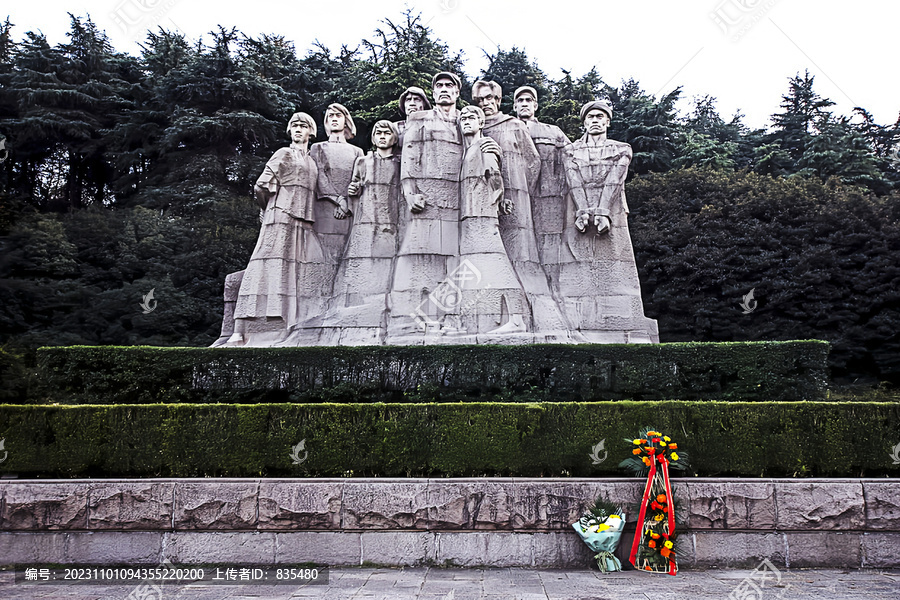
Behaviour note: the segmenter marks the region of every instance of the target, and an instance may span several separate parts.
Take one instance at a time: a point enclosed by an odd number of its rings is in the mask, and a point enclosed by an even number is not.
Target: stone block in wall
[[[70,564],[123,565],[133,565],[154,566],[160,564],[162,556],[163,539],[166,533],[160,532],[136,532],[97,531],[95,532],[70,532],[67,537],[66,554],[66,562]]]
[[[0,502],[0,529],[8,531],[27,530],[53,531],[58,530],[87,530],[88,483],[49,482],[45,483],[14,482],[1,484],[0,491],[2,498]]]
[[[328,532],[310,531],[308,532],[280,532],[275,535],[275,553],[278,564],[305,563],[309,562],[331,566],[357,566],[361,564],[361,534],[357,532]]]
[[[866,533],[861,535],[861,568],[900,568],[900,532],[886,532],[884,533]]]
[[[428,518],[428,493],[429,483],[424,480],[385,480],[381,481],[346,482],[343,487],[343,495],[341,525],[342,529],[424,529]]]
[[[435,561],[440,565],[463,567],[510,567],[517,566],[524,567],[533,566],[533,535],[503,531],[489,532],[455,532],[449,531],[436,533],[436,546]]]
[[[813,532],[790,532],[785,534],[789,564],[790,568],[816,567],[821,568],[859,568],[862,560],[862,546],[861,542],[863,534],[856,532],[823,531]]]
[[[212,481],[199,482],[189,481],[177,482],[175,490],[174,514],[174,529],[179,530],[230,530],[253,529],[257,526],[257,509],[259,482],[253,480],[243,481]]]
[[[263,480],[259,487],[259,515],[258,530],[323,529],[339,529],[341,525],[343,482],[324,481],[316,482],[312,485],[306,480],[277,480],[269,481]]]
[[[561,531],[557,532],[544,532],[536,533],[532,536],[533,542],[533,553],[534,561],[533,566],[537,568],[554,568],[587,569],[596,564],[594,557],[595,553],[581,540],[574,531]]]
[[[177,531],[169,534],[165,549],[166,558],[177,564],[217,564],[240,565],[275,565],[276,547],[276,532],[261,532],[245,531],[223,532]]]
[[[763,533],[746,532],[700,531],[685,533],[679,540],[679,544],[676,549],[683,548],[682,554],[686,555],[680,565],[704,568],[740,568],[755,569],[765,558],[777,567],[786,566],[785,541],[784,534],[771,532]]]
[[[67,532],[11,532],[5,531],[0,533],[0,564],[7,565],[52,564],[66,564]]]
[[[360,536],[361,552],[361,564],[367,564],[397,566],[417,566],[435,562],[435,534],[431,532],[397,531],[367,532],[363,531]]]
[[[774,528],[776,520],[775,491],[774,484],[765,482],[696,481],[683,486],[687,493],[683,497],[676,491],[676,498],[683,498],[687,527],[693,530],[721,529],[765,530]]]
[[[513,528],[513,520],[517,483],[483,479],[451,479],[449,480],[432,480],[427,490],[427,520],[429,529],[460,529],[464,530],[487,529],[509,530]]]
[[[789,531],[826,530],[836,531],[859,530],[865,528],[865,512],[862,483],[858,481],[854,482],[827,482],[779,481],[774,484],[777,512],[776,529]]]
[[[167,530],[172,529],[174,482],[139,481],[102,481],[90,484],[88,504],[88,529],[93,530]]]
[[[867,530],[900,531],[900,482],[871,482],[867,481],[862,483],[865,499],[865,521]]]

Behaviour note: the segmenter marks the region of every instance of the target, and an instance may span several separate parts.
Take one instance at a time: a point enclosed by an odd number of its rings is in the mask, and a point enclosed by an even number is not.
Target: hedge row
[[[829,344],[821,341],[786,342],[686,343],[647,345],[419,346],[278,348],[51,347],[38,350],[38,363],[46,386],[38,403],[89,404],[195,403],[372,402],[458,402],[481,401],[519,402],[629,400],[666,400],[811,401],[824,400],[828,375],[826,364]]]
[[[0,474],[24,477],[373,476],[594,476],[623,474],[616,465],[630,454],[629,440],[645,425],[668,432],[691,457],[692,472],[704,476],[814,476],[847,477],[900,475],[900,467],[892,465],[891,448],[900,441],[900,403],[808,403],[638,402],[624,401],[615,403],[287,404],[0,406],[0,434],[9,457],[0,465]],[[302,440],[303,448],[296,451],[297,465],[290,454]],[[592,454],[602,461],[595,465]]]

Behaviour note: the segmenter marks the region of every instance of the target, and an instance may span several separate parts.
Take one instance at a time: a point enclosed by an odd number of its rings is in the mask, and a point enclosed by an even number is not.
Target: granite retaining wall
[[[506,478],[440,479],[214,479],[0,480],[0,564],[92,564],[152,565],[168,559],[177,564],[284,564],[308,562],[331,565],[419,565],[573,567],[590,565],[593,556],[570,527],[600,493],[627,507],[629,524],[617,554],[625,559],[633,535],[636,504],[644,487],[641,479]],[[765,479],[673,478],[674,492],[683,517],[679,567],[754,567],[764,559],[785,567],[900,567],[900,479]]]

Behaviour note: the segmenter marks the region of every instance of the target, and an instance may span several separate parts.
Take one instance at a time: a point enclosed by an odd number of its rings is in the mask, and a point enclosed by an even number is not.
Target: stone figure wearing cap
[[[397,259],[390,298],[391,306],[388,335],[403,341],[409,336],[422,336],[419,324],[412,316],[425,300],[424,312],[437,322],[439,309],[426,301],[428,296],[456,265],[458,254],[459,190],[459,172],[463,151],[462,139],[457,124],[457,102],[461,83],[457,74],[442,72],[435,75],[432,80],[434,109],[409,112],[403,134],[400,177],[402,197],[399,208],[408,213]]]
[[[567,189],[565,167],[565,149],[571,142],[562,130],[554,125],[540,122],[537,117],[538,99],[537,91],[532,86],[521,86],[514,92],[514,105],[518,118],[524,122],[541,159],[541,170],[537,186],[532,198],[532,212],[541,262],[550,280],[552,291],[558,294],[560,253],[566,252],[564,240]]]
[[[531,304],[534,321],[535,342],[568,341],[568,327],[548,285],[547,276],[541,265],[533,221],[531,194],[537,190],[541,166],[540,156],[523,121],[499,111],[503,88],[496,82],[476,81],[472,87],[473,100],[484,112],[486,116],[483,134],[495,140],[502,150],[502,169],[504,188],[504,209],[499,222],[499,230],[506,250]]]
[[[290,119],[287,130],[291,137],[291,146],[277,150],[266,164],[254,187],[256,195],[263,212],[260,234],[239,286],[233,315],[234,323],[233,333],[227,341],[227,345],[252,345],[269,346],[282,340],[289,328],[320,312],[331,292],[331,270],[326,253],[314,228],[316,196],[317,166],[307,151],[309,139],[316,134],[316,123],[307,113],[296,113]]]
[[[399,156],[396,151],[399,135],[395,124],[385,120],[375,122],[371,135],[374,150],[356,160],[348,190],[349,202],[344,213],[353,219],[346,248],[335,279],[332,301],[322,324],[324,331],[320,343],[327,345],[380,345],[384,343],[388,303],[394,261],[398,250]]]
[[[356,159],[363,155],[362,149],[347,142],[356,135],[356,126],[347,108],[340,104],[332,103],[326,110],[324,117],[324,124],[328,137],[327,141],[316,143],[310,148],[310,154],[316,162],[318,168],[317,195],[319,200],[316,204],[316,228],[336,270],[345,245],[349,229],[350,221],[338,219],[341,204],[346,201],[347,191]]]
[[[586,133],[567,148],[566,173],[569,191],[567,216],[566,247],[570,252],[561,256],[560,273],[560,290],[569,322],[591,343],[658,342],[657,322],[644,316],[638,276],[627,221],[628,210],[623,187],[633,153],[629,144],[608,139],[606,134],[614,111],[608,102],[601,100],[586,103],[579,111]]]

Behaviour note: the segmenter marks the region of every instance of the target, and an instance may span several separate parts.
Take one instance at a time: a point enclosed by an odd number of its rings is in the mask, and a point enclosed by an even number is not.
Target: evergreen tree
[[[418,86],[430,94],[432,77],[436,72],[449,71],[456,73],[463,81],[462,97],[468,98],[472,87],[464,75],[462,53],[452,55],[445,44],[432,38],[432,31],[421,23],[421,15],[414,15],[409,9],[404,12],[405,22],[395,23],[388,18],[381,21],[386,27],[375,29],[375,40],[362,40],[362,57],[357,57],[354,53],[352,68],[345,79],[345,93],[333,100],[345,104],[360,121],[356,126],[365,125],[357,138],[367,140],[369,127],[378,119],[396,120],[404,117],[398,104],[399,95],[409,86]]]
[[[643,91],[635,80],[629,80],[610,93],[614,113],[609,132],[609,138],[630,143],[634,152],[630,168],[631,172],[640,174],[653,171],[662,172],[669,170],[673,163],[677,130],[675,105],[681,93],[680,87],[660,97],[658,101]]]
[[[831,100],[820,97],[813,89],[814,78],[807,70],[803,77],[798,74],[789,80],[789,93],[782,97],[781,107],[784,111],[771,116],[774,123],[774,132],[769,138],[770,142],[778,141],[782,149],[789,153],[793,161],[799,161],[820,125],[828,121],[830,113],[827,109],[835,104]]]

